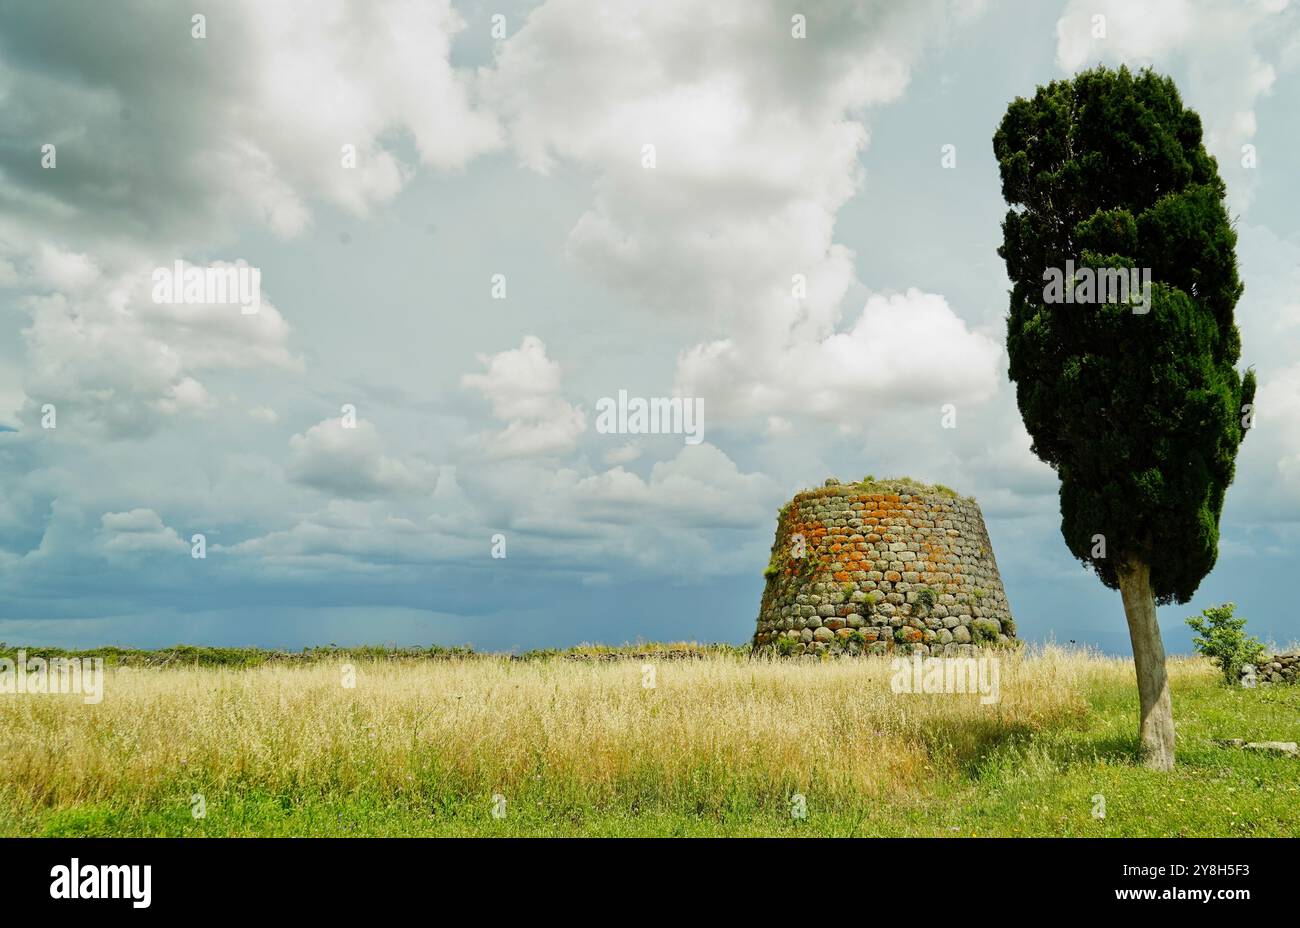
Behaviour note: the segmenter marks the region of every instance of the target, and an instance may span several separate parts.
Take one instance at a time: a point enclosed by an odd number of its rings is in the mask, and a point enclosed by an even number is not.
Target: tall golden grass
[[[87,706],[76,695],[0,697],[1,785],[11,800],[35,809],[106,800],[151,804],[185,791],[356,792],[574,796],[591,803],[607,800],[713,804],[741,794],[756,803],[784,802],[797,790],[830,801],[916,797],[928,782],[946,776],[1006,736],[1074,722],[1086,712],[1085,693],[1099,682],[1133,686],[1132,663],[1049,646],[1032,654],[1001,652],[1000,703],[985,706],[973,695],[899,695],[892,692],[889,658],[797,663],[723,656],[655,663],[656,687],[646,689],[640,661],[509,660],[494,658],[357,664],[355,688],[345,688],[340,665],[255,668],[109,669],[102,703]],[[1207,673],[1204,663],[1173,662],[1173,673]]]

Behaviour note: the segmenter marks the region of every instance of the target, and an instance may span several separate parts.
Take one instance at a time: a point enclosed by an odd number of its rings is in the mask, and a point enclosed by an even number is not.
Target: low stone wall
[[[799,493],[780,512],[753,644],[755,651],[794,655],[808,653],[882,653],[898,647],[929,654],[953,656],[970,654],[978,646],[1013,645],[1015,628],[980,510],[974,501],[939,488],[886,482],[842,485],[832,480],[824,487]]]
[[[1246,665],[1242,670],[1243,681],[1253,673],[1257,683],[1266,685],[1276,683],[1293,684],[1300,683],[1300,651],[1295,653],[1281,654],[1265,657],[1256,665]]]

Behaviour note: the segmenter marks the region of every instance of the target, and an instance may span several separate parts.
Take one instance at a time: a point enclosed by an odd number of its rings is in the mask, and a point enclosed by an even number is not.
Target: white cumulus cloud
[[[979,10],[975,4],[826,3],[806,12],[807,38],[795,37],[791,11],[779,3],[730,0],[706,5],[674,0],[639,10],[637,15],[592,14],[579,2],[549,0],[500,48],[495,66],[479,74],[484,97],[498,111],[510,141],[525,164],[543,173],[567,161],[594,171],[593,203],[570,230],[569,254],[654,309],[697,321],[701,330],[719,334],[685,350],[677,375],[718,412],[799,411],[788,394],[808,384],[803,364],[848,361],[854,386],[839,404],[824,390],[819,402],[825,415],[843,412],[863,394],[860,385],[905,399],[913,379],[891,366],[861,364],[870,353],[857,330],[841,331],[842,302],[854,280],[853,253],[834,239],[835,213],[863,184],[861,157],[869,142],[864,110],[898,100],[907,88],[911,66],[927,44]],[[995,356],[945,308],[946,320],[909,296],[907,304],[940,326],[928,336],[933,355],[984,366],[961,375],[959,385],[986,394]]]
[[[488,449],[496,457],[520,457],[561,454],[572,450],[586,427],[586,417],[582,410],[570,404],[559,395],[562,379],[561,365],[548,358],[545,344],[535,336],[526,336],[519,347],[490,355],[479,355],[478,359],[486,371],[462,376],[462,384],[483,394],[490,401],[493,416],[506,423],[505,428],[488,437]]]
[[[415,459],[408,460],[386,453],[378,431],[371,421],[357,418],[354,427],[345,427],[342,418],[330,418],[317,423],[305,432],[291,437],[287,474],[293,481],[342,498],[362,500],[387,495],[432,491],[436,484],[437,468]]]

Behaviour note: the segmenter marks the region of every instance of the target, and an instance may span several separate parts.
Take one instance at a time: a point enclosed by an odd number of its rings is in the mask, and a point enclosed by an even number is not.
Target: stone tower
[[[941,486],[929,486],[907,479],[841,484],[832,478],[822,488],[800,492],[780,512],[753,644],[758,652],[785,654],[886,652],[894,648],[946,656],[970,654],[978,646],[1014,644],[1015,628],[982,516],[975,502]]]

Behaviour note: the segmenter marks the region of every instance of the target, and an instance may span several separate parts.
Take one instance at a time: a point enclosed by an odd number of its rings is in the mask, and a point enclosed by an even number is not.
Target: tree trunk
[[[1174,764],[1175,748],[1175,733],[1165,660],[1165,654],[1157,622],[1154,596],[1150,584],[1150,566],[1144,563],[1132,562],[1120,568],[1118,578],[1132,644],[1140,702],[1140,747],[1146,766],[1159,770],[1171,770]]]

